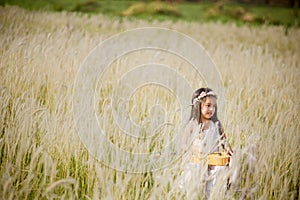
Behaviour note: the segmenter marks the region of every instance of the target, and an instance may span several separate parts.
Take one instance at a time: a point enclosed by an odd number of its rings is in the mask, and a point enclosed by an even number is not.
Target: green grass
[[[243,24],[244,22],[239,18],[238,13],[241,9],[248,13],[254,14],[258,20],[253,21],[252,24],[258,24],[267,23],[277,25],[285,25],[289,26],[294,25],[299,25],[300,17],[296,18],[293,14],[293,9],[289,7],[281,6],[256,5],[250,5],[234,3],[229,3],[225,4],[222,11],[216,14],[216,16],[210,15],[209,12],[210,9],[215,9],[217,4],[209,3],[203,3],[199,4],[195,3],[182,3],[178,5],[178,9],[182,12],[184,20],[193,21],[198,21],[202,22],[209,21],[234,22],[238,24]]]
[[[164,13],[154,13],[144,12],[128,17],[132,19],[145,19],[150,21],[155,20],[163,21],[164,20],[170,20],[175,21],[180,20],[198,22],[214,22],[218,21],[224,23],[229,22],[233,22],[239,25],[246,23],[249,24],[266,24],[292,26],[299,26],[300,16],[295,17],[293,13],[293,8],[284,6],[255,5],[232,3],[226,3],[221,11],[216,10],[216,6],[220,3],[214,3],[206,2],[200,3],[182,2],[175,4],[175,7],[181,15],[180,16],[176,16]],[[113,17],[122,17],[120,14],[133,5],[141,1],[131,1],[121,0],[117,1],[101,0],[66,0],[62,1],[58,0],[35,0],[37,1],[29,0],[0,0],[0,5],[16,5],[30,10],[57,11],[81,12],[93,14],[100,13]],[[237,13],[241,10],[255,17],[249,22],[242,20],[243,16]],[[211,11],[215,12],[212,16]],[[146,1],[147,6],[147,2],[152,2],[150,1]]]
[[[129,6],[136,2],[137,1],[123,1],[93,0],[66,0],[62,1],[58,0],[23,0],[25,1],[19,0],[0,0],[2,6],[6,4],[11,5],[15,5],[31,10],[55,11],[59,11],[63,10],[68,11],[79,11],[84,12],[99,13],[110,14],[115,15],[120,12],[127,8]]]
[[[299,26],[299,23],[300,17],[296,18],[293,13],[293,9],[292,8],[284,7],[278,7],[274,6],[270,8],[271,7],[265,6],[249,6],[249,10],[250,8],[253,12],[254,13],[260,16],[267,17],[279,22],[280,24],[284,24],[291,25],[295,23],[298,23]]]

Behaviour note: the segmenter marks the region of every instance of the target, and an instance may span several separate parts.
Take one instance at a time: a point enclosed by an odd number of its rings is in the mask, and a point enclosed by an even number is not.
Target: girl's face
[[[207,120],[211,119],[211,118],[214,114],[215,113],[217,100],[216,98],[212,96],[207,96],[209,97],[206,97],[205,101],[201,103],[201,119]]]

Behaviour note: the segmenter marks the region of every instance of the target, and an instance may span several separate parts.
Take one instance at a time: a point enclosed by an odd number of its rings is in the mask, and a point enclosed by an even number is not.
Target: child
[[[183,140],[184,148],[191,150],[192,158],[184,171],[184,180],[189,181],[196,176],[199,176],[202,171],[202,175],[206,176],[205,185],[205,197],[208,198],[212,187],[214,184],[218,175],[218,172],[225,166],[211,166],[203,160],[210,154],[215,152],[226,151],[227,155],[232,155],[233,152],[226,139],[223,128],[217,116],[217,97],[215,93],[209,88],[200,88],[194,92],[192,99],[192,106],[190,119],[186,127]],[[191,142],[191,146],[187,145]],[[196,180],[199,184],[201,182]]]

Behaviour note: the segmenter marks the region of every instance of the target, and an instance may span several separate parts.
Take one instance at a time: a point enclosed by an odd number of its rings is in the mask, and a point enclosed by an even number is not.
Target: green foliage
[[[291,7],[264,5],[241,4],[224,1],[217,1],[216,3],[206,2],[197,3],[191,2],[170,3],[162,1],[127,1],[91,0],[67,0],[63,1],[55,0],[48,1],[44,0],[38,0],[34,1],[26,0],[2,0],[0,5],[17,5],[32,10],[68,11],[74,12],[80,12],[93,14],[101,13],[118,18],[121,18],[125,16],[135,19],[156,20],[170,20],[175,21],[179,20],[201,22],[213,21],[212,22],[220,21],[224,23],[233,22],[239,25],[244,24],[244,23],[257,25],[264,24],[292,26],[299,26],[300,16],[296,17],[293,13],[293,8]]]

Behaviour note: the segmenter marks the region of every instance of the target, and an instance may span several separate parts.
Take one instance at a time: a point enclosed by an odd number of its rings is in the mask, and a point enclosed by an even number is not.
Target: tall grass
[[[229,139],[235,152],[232,163],[232,167],[228,174],[233,182],[230,190],[226,193],[213,192],[212,196],[227,199],[299,199],[300,133],[299,117],[300,37],[300,30],[291,28],[287,30],[280,26],[264,26],[260,28],[208,23],[204,24],[177,22],[161,22],[129,21],[115,21],[100,15],[88,17],[84,15],[64,13],[30,12],[14,7],[0,7],[0,43],[1,47],[0,112],[0,194],[2,199],[19,199],[60,198],[83,199],[174,199],[190,198],[176,186],[186,157],[174,163],[168,167],[158,171],[140,174],[127,174],[110,168],[100,163],[90,155],[78,137],[72,116],[72,94],[75,77],[80,65],[89,52],[100,42],[116,33],[130,28],[150,26],[157,26],[175,29],[194,38],[206,48],[220,70],[226,91],[226,109],[225,116],[222,120]],[[108,95],[114,83],[110,80],[130,68],[130,56],[122,66],[116,64],[114,71],[108,71],[106,75],[107,81],[99,93]],[[173,68],[185,75],[195,89],[203,83],[184,63]],[[168,105],[173,99],[158,88],[143,88],[153,93],[153,102],[158,101],[163,105]],[[147,52],[139,57],[141,63],[156,56],[162,62],[164,53]],[[112,135],[115,143],[127,148],[131,141]],[[133,99],[134,103],[143,103],[143,93],[137,93]],[[133,117],[138,123],[152,118],[142,117],[138,111]],[[155,145],[162,145],[172,134],[166,135],[162,135]],[[102,124],[110,125],[111,117],[102,118]],[[200,191],[194,191],[193,195],[198,196]],[[99,107],[99,117],[104,113]],[[167,56],[166,63],[170,64]],[[214,189],[218,190],[221,184]],[[171,61],[175,63],[176,57]]]

